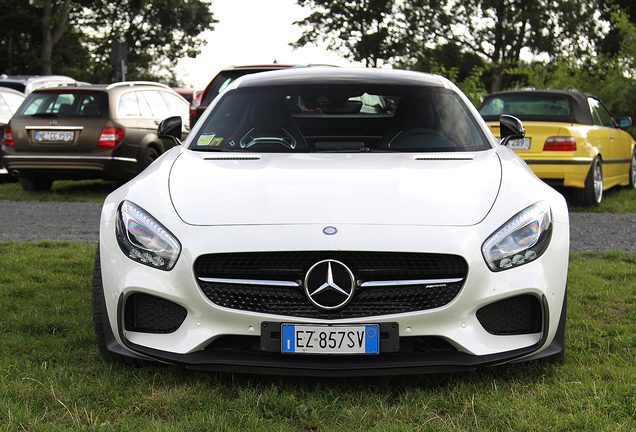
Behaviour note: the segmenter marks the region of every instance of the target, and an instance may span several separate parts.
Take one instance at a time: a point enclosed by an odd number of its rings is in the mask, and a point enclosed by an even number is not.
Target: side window
[[[592,98],[588,98],[588,102],[592,113],[594,124],[599,126],[610,127],[615,127],[614,121],[610,113],[600,101]]]
[[[130,92],[121,94],[118,107],[118,117],[136,116],[140,115],[139,107],[136,96],[134,92]]]
[[[144,92],[136,92],[140,110],[142,116],[145,117],[149,117],[147,118],[153,117],[153,114],[149,104],[144,95]]]
[[[170,111],[166,103],[162,97],[159,91],[143,91],[143,93],[150,106],[154,117],[164,119],[170,117]]]
[[[171,93],[166,92],[162,92],[162,94],[169,106],[171,116],[179,115],[185,123],[189,118],[189,108],[188,104],[179,97]]]

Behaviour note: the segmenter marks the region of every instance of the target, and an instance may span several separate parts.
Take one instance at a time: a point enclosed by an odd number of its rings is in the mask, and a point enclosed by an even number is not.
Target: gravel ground
[[[10,201],[0,200],[0,241],[68,240],[92,243],[97,243],[101,205],[96,203],[85,203]],[[570,217],[571,227],[571,251],[597,251],[601,252],[615,250],[636,253],[636,214],[618,214],[572,213]]]

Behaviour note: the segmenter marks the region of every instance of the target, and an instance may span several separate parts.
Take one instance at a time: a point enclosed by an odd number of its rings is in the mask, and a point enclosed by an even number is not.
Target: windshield
[[[236,150],[258,152],[316,152],[320,151],[357,152],[366,151],[445,152],[486,150],[490,146],[461,100],[452,91],[439,88],[406,87],[392,88],[357,88],[353,86],[308,86],[282,89],[245,89],[233,90],[222,96],[191,142],[190,149],[202,151]]]

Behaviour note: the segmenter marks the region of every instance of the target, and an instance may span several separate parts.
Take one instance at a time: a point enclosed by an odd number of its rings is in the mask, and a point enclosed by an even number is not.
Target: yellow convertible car
[[[595,96],[577,91],[543,90],[520,90],[494,93],[486,97],[479,110],[495,136],[500,136],[500,124],[499,119],[502,114],[512,115],[523,121],[526,128],[525,138],[508,142],[508,146],[520,155],[538,177],[552,186],[570,188],[573,205],[596,206],[602,201],[603,191],[618,185],[634,188],[636,184],[636,143],[630,134],[621,129],[631,127],[631,118],[621,118],[618,124],[601,101]]]

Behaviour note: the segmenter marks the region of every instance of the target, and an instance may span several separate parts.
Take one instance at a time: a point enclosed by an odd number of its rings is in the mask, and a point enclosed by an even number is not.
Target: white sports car
[[[568,211],[564,197],[539,180],[519,157],[496,139],[467,98],[449,81],[438,76],[398,70],[318,68],[258,73],[240,78],[215,99],[184,143],[169,151],[134,179],[111,194],[103,205],[93,284],[93,313],[97,343],[104,360],[131,363],[154,360],[202,370],[324,376],[380,375],[465,370],[504,363],[541,359],[563,362],[569,241]],[[515,117],[501,117],[502,141],[523,136],[523,126]],[[180,137],[180,118],[169,118],[159,126],[160,135]]]

